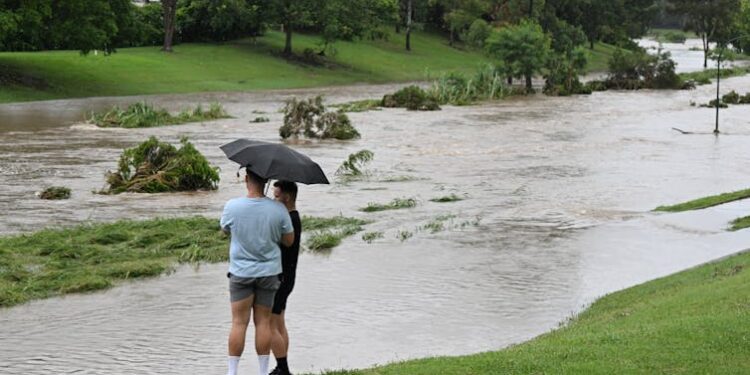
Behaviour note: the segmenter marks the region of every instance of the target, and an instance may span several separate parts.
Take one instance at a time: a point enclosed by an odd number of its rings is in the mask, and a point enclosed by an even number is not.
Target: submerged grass
[[[369,203],[366,207],[360,209],[360,211],[367,212],[376,212],[380,211],[401,209],[412,208],[418,204],[414,198],[397,198],[386,204],[373,203]]]
[[[230,117],[226,112],[221,104],[217,103],[211,103],[208,109],[204,110],[200,105],[191,110],[185,110],[174,116],[164,109],[155,108],[151,105],[144,102],[140,102],[129,105],[125,110],[117,106],[106,112],[100,113],[92,113],[89,119],[90,122],[100,127],[143,128],[182,124],[195,122],[215,120]]]
[[[370,221],[354,218],[341,216],[317,218],[306,216],[302,218],[303,233],[306,233],[307,238],[305,245],[310,251],[322,251],[331,249],[339,245],[344,238],[351,236],[363,230],[362,226],[368,224]]]
[[[71,196],[71,189],[66,187],[58,186],[52,186],[45,189],[39,193],[39,198],[47,200],[60,200],[69,199]]]
[[[654,211],[671,212],[679,212],[702,209],[719,205],[739,200],[750,198],[750,189],[743,190],[706,197],[674,205],[662,206],[657,207]]]
[[[455,194],[451,194],[449,195],[430,199],[431,202],[442,203],[446,203],[460,201],[465,199]]]
[[[93,291],[108,288],[123,280],[156,276],[172,271],[178,263],[220,262],[228,260],[229,237],[220,232],[218,219],[202,217],[157,219],[142,221],[121,221],[105,224],[83,225],[66,229],[50,229],[28,234],[0,238],[0,307],[7,307],[33,300],[71,293]],[[315,231],[324,230],[333,233],[339,240],[317,240],[328,248],[336,246],[344,236],[355,234],[354,230],[367,223],[363,220],[341,217],[320,218],[306,216],[302,220],[303,229]]]
[[[332,105],[330,106],[336,108],[340,112],[363,112],[373,110],[379,110],[382,104],[381,100],[373,99],[367,99],[361,100],[348,102],[339,104]]]
[[[379,239],[384,237],[384,233],[380,231],[376,231],[378,232],[367,232],[362,235],[362,240],[368,243],[372,243],[374,240]]]
[[[107,224],[86,225],[60,230],[45,230],[31,234],[0,238],[0,307],[12,306],[31,300],[69,293],[92,291],[110,287],[119,280],[155,276],[172,270],[176,263],[193,262],[215,262],[227,260],[228,238],[220,233],[218,221],[202,217],[176,219],[159,219],[144,221],[123,221]]]
[[[708,264],[611,294],[600,299],[561,328],[521,344],[512,346],[503,350],[465,356],[429,358],[402,362],[369,369],[327,372],[328,375],[408,375],[561,374],[750,374],[750,346],[748,340],[750,329],[747,323],[750,318],[750,294],[747,287],[750,283],[750,253],[744,253],[712,264]]]

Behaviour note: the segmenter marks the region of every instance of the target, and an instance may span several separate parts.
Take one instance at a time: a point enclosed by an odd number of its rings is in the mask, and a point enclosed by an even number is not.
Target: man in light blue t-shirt
[[[248,167],[245,179],[248,192],[247,196],[233,199],[227,202],[224,208],[220,223],[223,231],[231,235],[229,274],[229,285],[232,316],[232,326],[228,340],[229,366],[228,375],[236,375],[239,361],[244,349],[246,332],[252,312],[254,316],[255,330],[255,345],[259,360],[259,375],[267,375],[272,333],[270,322],[275,293],[280,284],[279,276],[282,272],[280,243],[288,247],[294,243],[294,229],[288,212],[283,205],[265,196],[264,191],[267,180],[255,174]]]

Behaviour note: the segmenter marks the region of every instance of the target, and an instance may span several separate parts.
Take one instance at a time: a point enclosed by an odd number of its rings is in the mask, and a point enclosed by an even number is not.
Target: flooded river
[[[650,212],[655,206],[748,187],[750,160],[750,107],[734,106],[722,111],[722,136],[713,137],[713,110],[690,107],[690,101],[707,102],[712,96],[712,85],[691,91],[606,92],[567,98],[538,96],[420,113],[392,109],[349,115],[363,138],[349,142],[301,142],[294,146],[318,161],[330,176],[349,154],[365,148],[374,152],[372,181],[301,188],[299,207],[302,214],[328,216],[340,214],[373,219],[367,231],[384,231],[385,237],[369,244],[354,236],[327,255],[303,253],[287,319],[292,337],[290,360],[294,372],[359,367],[424,356],[464,354],[500,348],[544,333],[601,295],[748,248],[750,231],[725,232],[729,220],[749,213],[750,204],[742,202],[697,212],[665,215]],[[202,215],[217,217],[225,201],[244,192],[230,163],[217,147],[240,136],[276,142],[282,115],[277,112],[286,97],[326,93],[329,103],[375,97],[401,86],[385,85],[265,93],[184,95],[151,97],[147,100],[175,110],[217,99],[235,118],[214,122],[153,129],[96,129],[75,124],[85,110],[138,100],[134,97],[0,105],[0,233],[28,232],[41,228],[120,219]],[[155,279],[130,282],[104,292],[55,298],[0,310],[0,374],[204,374],[225,372],[225,342],[230,320],[224,263],[180,268],[173,274]],[[105,171],[114,169],[122,148],[132,146],[152,135],[174,142],[187,135],[213,164],[222,167],[219,191],[181,194],[103,196],[90,193],[103,187]],[[369,202],[385,202],[399,196],[419,199],[416,209],[367,214],[357,211]],[[71,186],[74,196],[68,201],[40,201],[33,194],[48,184]],[[455,216],[443,232],[431,233],[417,228],[447,213]],[[725,80],[725,90],[750,91],[750,76]],[[456,203],[432,203],[429,199],[452,193],[468,198]],[[267,112],[272,122],[253,125],[254,111]],[[251,348],[242,366],[249,374],[255,363]],[[413,237],[403,242],[397,237],[400,231],[415,232]],[[671,127],[700,133],[681,135]]]

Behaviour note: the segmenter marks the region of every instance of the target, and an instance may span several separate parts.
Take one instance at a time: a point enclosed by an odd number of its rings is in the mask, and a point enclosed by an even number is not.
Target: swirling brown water
[[[294,145],[318,161],[330,175],[349,153],[366,148],[376,153],[371,168],[381,176],[410,176],[411,180],[396,182],[369,181],[342,185],[303,187],[299,210],[310,215],[348,215],[373,219],[367,230],[384,230],[385,237],[369,245],[355,236],[327,255],[303,254],[298,285],[291,298],[288,319],[293,341],[290,362],[296,371],[363,366],[422,356],[460,354],[494,349],[544,333],[597,296],[749,247],[750,233],[723,231],[729,219],[747,214],[750,204],[740,203],[693,213],[661,216],[647,212],[658,205],[746,187],[750,167],[750,109],[737,105],[722,112],[724,135],[680,135],[670,127],[708,133],[712,130],[713,112],[688,106],[689,101],[708,102],[713,88],[702,87],[692,92],[608,92],[573,98],[528,97],[469,107],[447,107],[438,112],[375,111],[350,115],[362,135],[361,141],[302,143]],[[71,125],[91,108],[132,101],[138,98],[78,100],[0,106],[0,233],[26,232],[45,227],[131,218],[201,214],[217,217],[224,201],[242,193],[231,162],[226,161],[217,146],[241,136],[276,141],[281,116],[277,111],[285,97],[324,92],[332,102],[366,98],[392,91],[395,86],[357,86],[308,91],[151,97],[147,100],[176,109],[217,99],[237,118],[208,123],[154,129],[100,130]],[[130,283],[104,292],[43,300],[0,311],[0,373],[47,374],[135,374],[220,373],[224,368],[225,341],[229,320],[224,264],[182,268],[172,275]],[[206,193],[102,196],[89,193],[103,186],[103,172],[114,167],[120,151],[152,135],[173,141],[188,135],[211,162],[223,168],[220,190]],[[365,215],[356,210],[370,202],[384,202],[396,197],[416,197],[421,203],[414,209]],[[51,202],[35,199],[34,192],[51,183],[73,187],[72,200]],[[456,215],[448,229],[435,234],[415,229],[446,213]],[[750,92],[750,77],[727,79],[726,88]],[[468,196],[463,202],[435,204],[428,199],[451,193]],[[254,109],[269,112],[270,124],[251,124]],[[396,238],[400,229],[417,233],[404,243]],[[250,354],[241,366],[249,373],[256,363]]]

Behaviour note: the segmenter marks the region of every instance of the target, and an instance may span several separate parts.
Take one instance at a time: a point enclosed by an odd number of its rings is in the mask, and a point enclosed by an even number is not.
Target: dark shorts
[[[228,274],[229,281],[230,301],[234,302],[242,300],[254,295],[255,296],[254,305],[259,305],[268,307],[272,307],[274,303],[274,297],[280,285],[280,283],[278,275],[255,278],[243,278]]]
[[[272,311],[272,313],[278,315],[282,313],[286,308],[287,304],[287,300],[292,291],[294,287],[296,276],[294,272],[289,274],[281,274],[281,284],[275,296]]]

